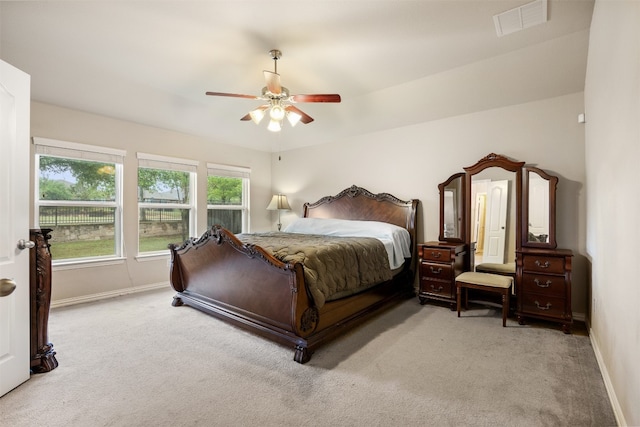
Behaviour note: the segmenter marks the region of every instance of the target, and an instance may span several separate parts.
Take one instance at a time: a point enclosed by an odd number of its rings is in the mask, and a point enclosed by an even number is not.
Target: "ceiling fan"
[[[288,89],[280,84],[280,76],[277,72],[277,61],[281,58],[282,54],[280,50],[273,49],[269,52],[274,62],[274,72],[263,70],[266,82],[266,86],[263,88],[260,96],[215,92],[206,92],[206,95],[243,98],[268,101],[267,103],[256,108],[241,118],[240,120],[245,121],[252,120],[258,125],[268,111],[270,118],[270,122],[268,126],[268,130],[276,132],[281,131],[283,119],[286,117],[290,124],[294,126],[299,122],[307,124],[315,120],[291,103],[331,102],[336,103],[342,102],[339,94],[307,94],[291,95]]]

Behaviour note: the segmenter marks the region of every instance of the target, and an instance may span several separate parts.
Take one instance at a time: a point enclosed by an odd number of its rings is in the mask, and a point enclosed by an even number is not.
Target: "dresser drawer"
[[[451,282],[454,276],[453,269],[450,264],[442,264],[427,262],[422,262],[420,265],[420,277],[423,279],[431,279],[449,281]]]
[[[422,259],[429,261],[431,261],[447,263],[451,262],[451,249],[446,249],[432,248],[424,247],[422,250]]]
[[[522,311],[523,313],[554,317],[563,317],[565,313],[565,298],[549,296],[540,294],[534,294],[522,293]]]
[[[523,267],[524,271],[531,271],[552,274],[565,274],[565,261],[563,257],[554,257],[539,255],[524,255],[523,260]]]
[[[521,285],[523,293],[535,293],[564,298],[566,294],[566,283],[563,276],[556,276],[531,273],[524,273]]]
[[[423,278],[420,282],[420,293],[426,293],[448,298],[451,298],[454,293],[453,290],[452,283],[449,281],[432,280]]]

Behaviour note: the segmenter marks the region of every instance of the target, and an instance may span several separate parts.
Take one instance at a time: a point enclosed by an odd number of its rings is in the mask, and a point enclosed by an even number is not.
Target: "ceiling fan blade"
[[[267,89],[273,94],[277,95],[281,94],[282,89],[280,81],[280,75],[276,73],[270,71],[264,70],[263,72],[265,77]]]
[[[292,105],[288,105],[283,109],[288,112],[293,112],[298,114],[301,116],[300,120],[303,124],[307,124],[315,120],[310,116],[303,112],[303,111]]]
[[[309,103],[314,102],[328,102],[337,103],[341,102],[341,98],[339,94],[299,94],[290,96],[290,101],[295,102],[305,102]]]
[[[252,95],[236,94],[229,93],[213,92],[206,92],[206,95],[215,96],[235,97],[239,98],[254,99],[261,99],[260,97]]]

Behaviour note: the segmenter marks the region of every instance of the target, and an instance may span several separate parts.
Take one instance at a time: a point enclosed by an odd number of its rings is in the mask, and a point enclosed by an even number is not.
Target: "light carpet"
[[[32,375],[29,381],[0,399],[0,424],[8,426],[290,426],[615,426],[615,419],[587,334],[566,335],[548,324],[520,326],[511,318],[503,329],[499,309],[474,307],[459,318],[445,306],[420,305],[416,299],[407,300],[384,312],[348,334],[318,349],[306,365],[293,362],[293,350],[233,327],[192,308],[170,306],[173,294],[171,288],[51,310],[48,338],[53,342],[59,367],[48,373]]]

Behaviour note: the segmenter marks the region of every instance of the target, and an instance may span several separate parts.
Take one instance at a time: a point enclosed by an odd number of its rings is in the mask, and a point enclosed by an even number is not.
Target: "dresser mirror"
[[[464,216],[465,210],[464,173],[458,173],[453,175],[446,181],[438,185],[440,196],[440,227],[439,240],[450,242],[464,242],[465,236],[464,235],[465,225]]]
[[[503,264],[515,262],[517,213],[515,192],[516,184],[516,173],[499,167],[489,167],[471,176],[470,233],[470,241],[475,243],[474,266],[482,263]]]
[[[525,167],[523,178],[523,214],[522,245],[526,247],[557,248],[555,231],[556,217],[555,213],[556,209],[556,191],[558,180],[557,176],[552,176],[540,169],[533,167]]]
[[[471,166],[463,168],[465,172],[454,174],[438,186],[440,195],[440,220],[439,241],[470,244],[470,259],[467,265],[470,270],[479,262],[500,264],[513,262],[515,252],[523,247],[552,249],[556,248],[556,190],[559,179],[536,167],[524,167],[525,162],[518,162],[492,152]]]
[[[516,162],[502,156],[491,153],[472,166],[465,168],[465,187],[471,189],[466,195],[466,235],[468,244],[475,243],[475,249],[468,268],[472,271],[476,265],[482,263],[503,264],[513,262],[515,258],[515,252],[520,245],[522,203],[521,202],[522,170],[524,162]]]

